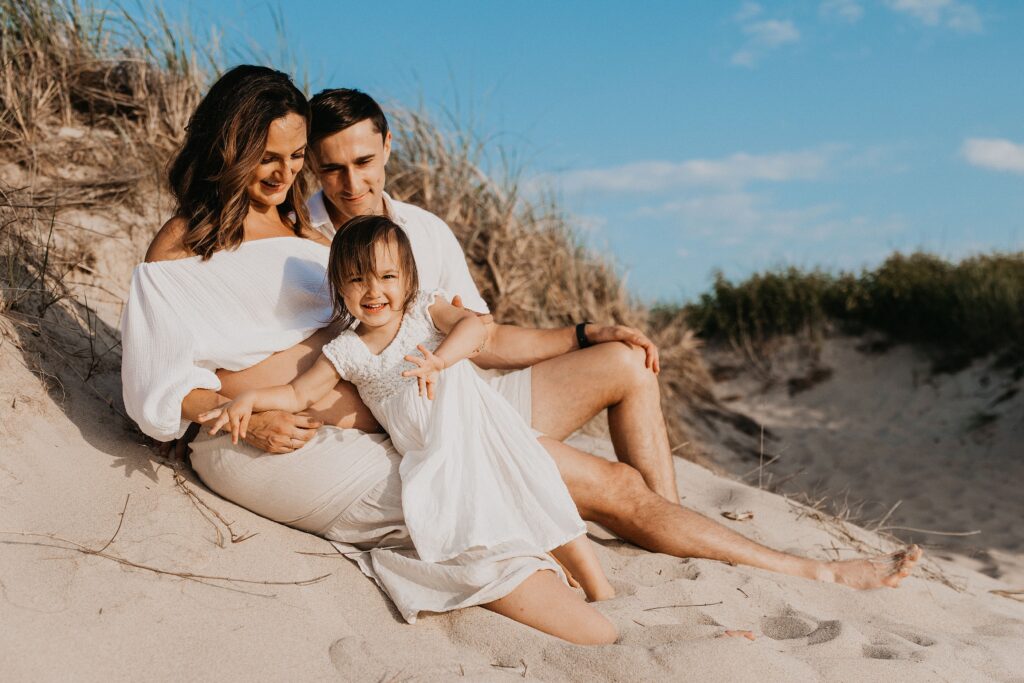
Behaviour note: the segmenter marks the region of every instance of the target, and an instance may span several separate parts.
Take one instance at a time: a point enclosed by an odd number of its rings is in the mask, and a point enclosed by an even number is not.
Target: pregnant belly
[[[274,354],[256,365],[244,370],[234,372],[222,370],[216,372],[222,383],[221,393],[226,396],[234,397],[246,390],[286,384],[307,370],[319,357],[322,346],[335,337],[338,331],[325,327],[297,345]],[[326,424],[346,428],[356,428],[368,432],[382,432],[381,428],[361,400],[354,386],[346,382],[340,382],[324,397],[305,412]]]

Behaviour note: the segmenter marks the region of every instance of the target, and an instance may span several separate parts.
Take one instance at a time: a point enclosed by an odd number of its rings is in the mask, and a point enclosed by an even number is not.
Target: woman
[[[170,169],[170,182],[178,204],[177,215],[163,226],[134,275],[122,325],[124,397],[129,413],[146,433],[162,441],[182,436],[188,423],[226,401],[216,370],[240,371],[297,344],[329,340],[338,330],[314,335],[332,315],[325,287],[326,240],[308,226],[301,175],[309,123],[308,103],[285,74],[261,67],[241,66],[226,73],[211,89],[193,115],[184,144]],[[610,643],[618,636],[613,625],[567,586],[557,565],[545,554],[526,555],[494,550],[474,550],[442,563],[424,563],[417,558],[402,518],[397,470],[398,458],[384,436],[340,427],[376,427],[352,389],[338,388],[312,408],[329,423],[291,454],[270,455],[224,436],[196,440],[191,461],[198,474],[217,493],[271,519],[356,547],[353,555],[363,570],[394,596],[408,590],[430,595],[436,612],[477,604],[577,644]],[[303,369],[294,367],[264,384],[287,382]],[[310,418],[307,428],[320,426]]]

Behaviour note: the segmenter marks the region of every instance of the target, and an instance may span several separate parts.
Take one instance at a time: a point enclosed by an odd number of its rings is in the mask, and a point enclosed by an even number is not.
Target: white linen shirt
[[[479,313],[489,313],[489,308],[481,296],[470,274],[462,249],[450,227],[440,218],[425,210],[410,204],[394,200],[385,192],[383,196],[386,215],[404,230],[409,238],[418,272],[419,288],[426,291],[443,290],[453,295],[460,295],[465,307]],[[307,207],[312,225],[329,239],[333,239],[336,232],[326,208],[322,189],[308,200]]]

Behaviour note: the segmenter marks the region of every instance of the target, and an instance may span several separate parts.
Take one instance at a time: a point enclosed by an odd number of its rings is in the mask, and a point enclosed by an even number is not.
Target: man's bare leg
[[[649,489],[637,471],[628,465],[610,462],[582,452],[553,439],[542,437],[541,442],[553,457],[582,517],[601,524],[621,537],[646,549],[680,557],[704,558],[745,565],[809,579],[839,583],[858,589],[896,587],[911,571],[922,555],[917,545],[884,557],[835,562],[820,561],[776,551],[753,541],[694,511],[669,502]]]
[[[673,503],[679,502],[671,451],[661,407],[657,376],[644,366],[644,353],[618,342],[597,345],[538,363],[532,370],[532,427],[561,441],[607,407],[612,442],[617,456],[640,472],[649,488]]]

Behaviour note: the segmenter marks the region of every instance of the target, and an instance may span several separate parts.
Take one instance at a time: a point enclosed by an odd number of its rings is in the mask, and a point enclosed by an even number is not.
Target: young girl
[[[482,347],[488,333],[476,314],[449,304],[443,292],[421,293],[409,239],[397,225],[381,215],[354,218],[339,230],[331,246],[328,275],[336,320],[352,326],[327,345],[314,365],[291,384],[246,392],[232,401],[199,416],[213,434],[229,425],[233,442],[244,436],[252,411],[279,410],[298,413],[324,396],[341,379],[352,382],[403,458],[400,469],[404,518],[420,560],[441,562],[479,548],[547,550],[577,579],[590,600],[603,600],[615,595],[585,534],[585,528],[554,463],[520,415],[464,361]],[[421,355],[408,355],[417,348]]]

